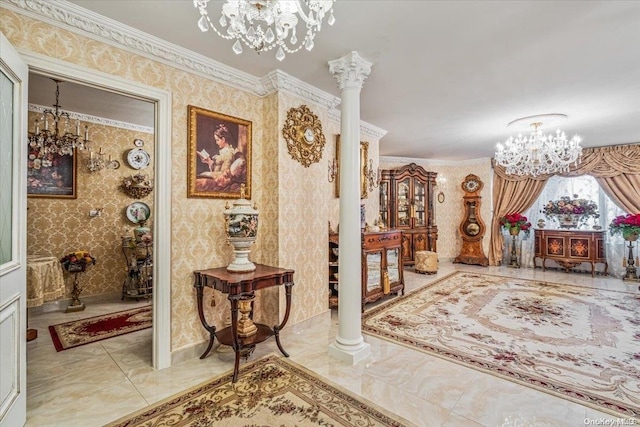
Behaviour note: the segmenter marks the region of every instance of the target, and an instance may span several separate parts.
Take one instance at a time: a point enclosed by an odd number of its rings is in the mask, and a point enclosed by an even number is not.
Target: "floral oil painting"
[[[55,153],[45,153],[39,149],[30,147],[28,156],[27,177],[27,193],[29,197],[72,198],[76,199],[76,162],[77,154],[75,149],[72,155],[62,155]]]

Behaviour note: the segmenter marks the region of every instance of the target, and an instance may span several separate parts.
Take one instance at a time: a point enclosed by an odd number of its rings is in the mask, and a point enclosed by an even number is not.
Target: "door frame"
[[[0,426],[23,425],[26,420],[26,310],[26,211],[27,205],[26,182],[26,169],[27,147],[25,143],[27,132],[28,66],[5,36],[0,31],[0,58],[2,73],[12,82],[12,109],[11,113],[10,140],[7,145],[11,146],[10,156],[11,184],[8,193],[1,196],[10,199],[11,243],[11,251],[10,260],[5,261],[0,267],[0,385],[2,389],[0,396]]]
[[[154,102],[156,106],[155,114],[154,175],[154,223],[153,228],[154,248],[153,278],[154,282],[153,299],[153,343],[152,364],[154,369],[160,370],[171,366],[171,306],[170,302],[171,258],[171,92],[153,87],[54,58],[32,52],[17,49],[31,71],[43,74],[54,74],[59,77],[78,83],[118,92],[128,96]]]

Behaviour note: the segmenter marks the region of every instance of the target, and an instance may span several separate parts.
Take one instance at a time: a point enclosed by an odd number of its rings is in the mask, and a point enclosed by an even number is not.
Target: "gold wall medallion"
[[[322,152],[325,145],[325,137],[322,131],[322,126],[320,121],[316,115],[304,104],[297,108],[291,108],[287,113],[287,117],[282,132],[283,136],[287,143],[288,153],[305,167],[309,167],[313,163],[317,163],[322,156]]]

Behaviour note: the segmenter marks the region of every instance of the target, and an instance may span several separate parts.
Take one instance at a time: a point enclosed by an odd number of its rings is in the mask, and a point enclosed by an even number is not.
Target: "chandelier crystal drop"
[[[29,133],[28,139],[29,145],[32,149],[37,150],[44,155],[51,154],[66,155],[73,156],[74,148],[85,149],[88,142],[88,126],[84,126],[84,138],[81,140],[80,125],[80,121],[76,119],[75,126],[75,133],[71,132],[72,122],[71,118],[68,112],[63,111],[59,103],[59,84],[61,81],[53,79],[56,84],[56,103],[53,105],[54,109],[47,109],[43,110],[41,118],[35,120],[35,130]]]
[[[555,135],[544,135],[541,130],[542,122],[538,121],[528,124],[535,129],[528,137],[520,134],[516,137],[511,137],[503,144],[498,142],[495,157],[496,162],[505,168],[507,174],[524,176],[529,175],[535,177],[539,175],[568,172],[571,165],[577,165],[580,161],[582,153],[581,140],[577,135],[568,140],[565,134],[558,129]]]
[[[327,21],[328,25],[333,25],[335,21],[333,14],[333,4],[335,0],[226,0],[222,7],[222,13],[218,21],[220,29],[211,21],[207,9],[207,5],[210,0],[193,0],[194,7],[198,9],[201,15],[197,24],[201,31],[205,32],[211,29],[220,36],[226,39],[235,39],[232,49],[237,55],[243,52],[243,44],[260,53],[276,48],[276,59],[282,61],[288,53],[295,53],[303,47],[308,50],[312,50],[316,33],[320,31],[325,15],[329,14]],[[298,38],[297,26],[301,21],[306,29],[304,37]]]

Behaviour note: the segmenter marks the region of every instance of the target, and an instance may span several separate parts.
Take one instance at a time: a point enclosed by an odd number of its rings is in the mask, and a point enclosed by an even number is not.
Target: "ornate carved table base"
[[[195,271],[195,281],[194,286],[197,292],[197,305],[199,317],[203,326],[209,333],[209,344],[200,359],[206,358],[212,347],[216,337],[220,344],[231,346],[234,350],[235,354],[234,372],[232,382],[237,383],[240,357],[248,358],[254,350],[256,345],[274,335],[279,350],[285,357],[289,357],[288,353],[282,347],[279,333],[287,323],[290,312],[294,270],[284,269],[256,264],[256,271],[241,273],[230,273],[225,267],[212,269]],[[285,285],[286,305],[284,317],[281,323],[272,327],[262,324],[254,324],[252,320],[253,299],[257,290],[280,285]],[[231,326],[218,330],[207,322],[204,314],[203,301],[204,287],[210,287],[228,295],[231,312]]]

